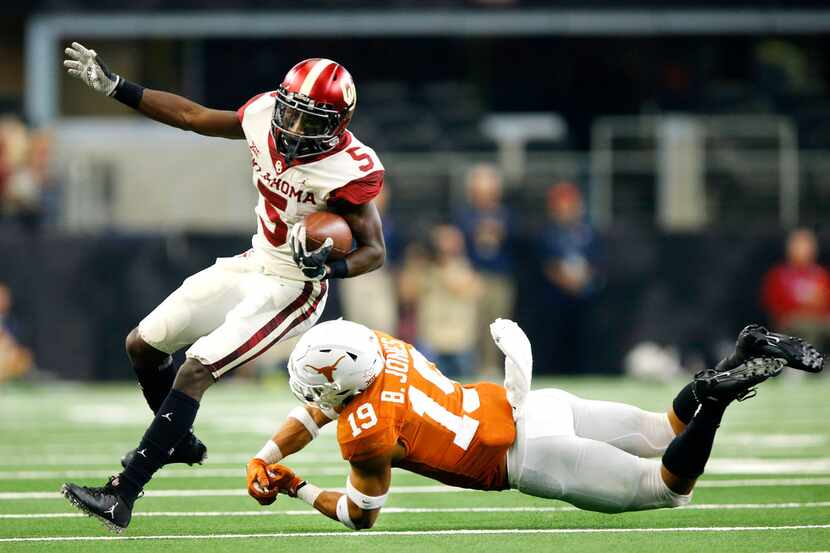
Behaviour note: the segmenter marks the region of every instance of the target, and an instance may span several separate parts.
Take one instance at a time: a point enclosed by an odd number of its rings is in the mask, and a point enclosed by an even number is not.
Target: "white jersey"
[[[275,102],[275,92],[267,92],[254,97],[237,111],[252,156],[253,184],[260,193],[255,210],[258,221],[258,229],[252,240],[253,249],[258,260],[264,264],[268,272],[294,280],[308,280],[294,263],[287,239],[293,225],[312,212],[325,210],[336,200],[360,205],[371,201],[380,191],[383,184],[384,168],[374,150],[362,143],[347,130],[336,147],[327,153],[294,160],[289,164],[277,150],[271,130],[272,119]]]

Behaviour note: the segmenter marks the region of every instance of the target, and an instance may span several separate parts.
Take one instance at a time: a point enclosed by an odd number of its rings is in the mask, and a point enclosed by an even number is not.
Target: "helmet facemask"
[[[339,383],[329,383],[317,385],[309,385],[299,381],[297,378],[292,376],[289,381],[289,386],[292,392],[301,402],[310,403],[317,406],[324,411],[331,412],[337,412],[341,406],[345,403],[353,396],[357,394],[361,390],[342,390]]]
[[[296,158],[301,158],[326,152],[336,147],[340,137],[345,129],[344,117],[351,118],[351,111],[341,112],[326,104],[317,104],[305,95],[286,91],[282,86],[277,92],[272,124],[272,133],[275,139],[277,149],[282,153],[289,162]]]

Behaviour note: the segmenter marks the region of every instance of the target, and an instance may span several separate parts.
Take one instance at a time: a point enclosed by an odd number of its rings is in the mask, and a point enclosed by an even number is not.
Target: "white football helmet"
[[[382,370],[384,363],[377,336],[367,327],[344,319],[320,323],[305,333],[294,348],[288,361],[289,385],[295,396],[302,401],[314,404],[330,416],[348,399],[368,388]]]

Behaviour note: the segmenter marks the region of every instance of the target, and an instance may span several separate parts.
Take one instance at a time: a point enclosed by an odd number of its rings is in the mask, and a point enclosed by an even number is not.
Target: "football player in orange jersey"
[[[824,359],[813,347],[796,338],[771,333],[753,324],[740,333],[735,351],[712,370],[702,371],[680,391],[667,413],[648,412],[627,404],[582,399],[559,389],[530,390],[532,356],[530,343],[522,330],[513,321],[498,319],[490,326],[493,338],[506,357],[504,387],[487,382],[465,385],[449,380],[410,344],[352,322],[338,320],[317,325],[301,338],[289,359],[290,388],[305,405],[296,407],[276,434],[248,464],[248,492],[264,506],[273,502],[279,492],[300,498],[325,515],[352,529],[371,528],[389,494],[392,467],[404,468],[451,485],[480,490],[516,489],[533,496],[564,500],[580,508],[609,513],[687,505],[697,478],[702,474],[724,411],[733,400],[753,397],[756,385],[780,373],[785,366],[812,372],[821,371]],[[318,488],[277,462],[308,444],[318,433],[321,426],[335,419],[342,456],[351,464],[345,493]]]

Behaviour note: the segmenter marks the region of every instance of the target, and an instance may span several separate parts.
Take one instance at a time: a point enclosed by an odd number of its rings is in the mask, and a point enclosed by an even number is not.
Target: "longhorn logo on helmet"
[[[326,377],[327,381],[330,383],[334,383],[333,373],[336,369],[338,364],[345,358],[345,354],[337,359],[333,365],[326,366],[318,368],[311,365],[306,365],[306,368],[310,368],[319,374],[321,374]]]

